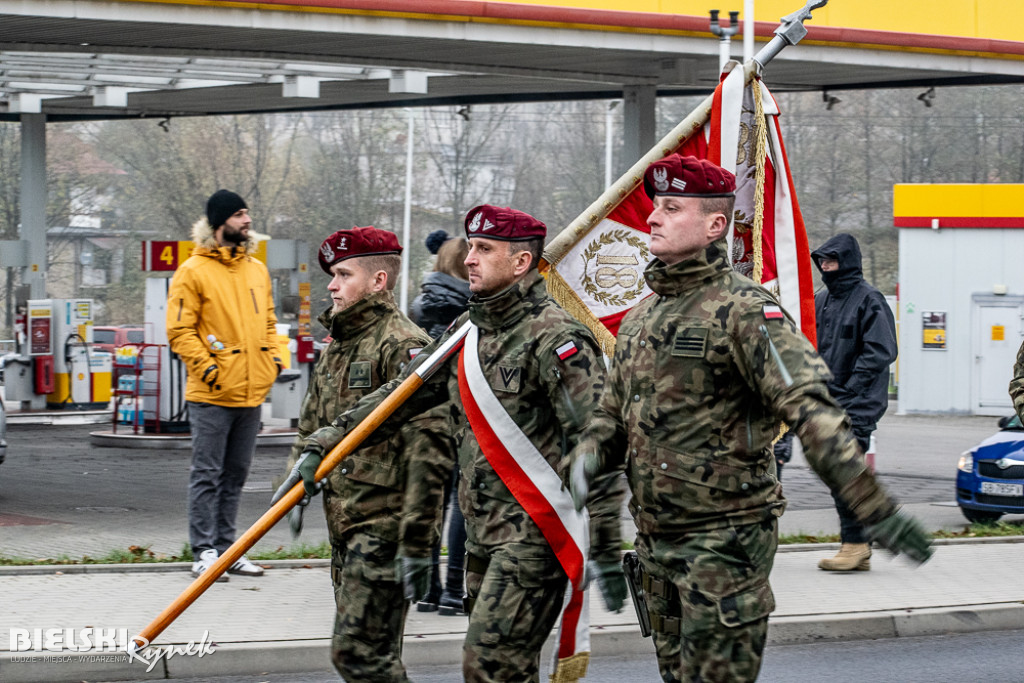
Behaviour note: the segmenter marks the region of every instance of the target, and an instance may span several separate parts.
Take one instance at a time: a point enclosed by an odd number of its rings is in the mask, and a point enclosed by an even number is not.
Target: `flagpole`
[[[598,198],[551,241],[545,248],[541,264],[542,271],[558,264],[573,246],[626,198],[642,181],[644,171],[651,163],[670,154],[705,125],[710,116],[714,93],[705,98],[683,121],[679,123]],[[811,17],[811,11],[827,4],[828,0],[809,0],[803,8],[783,18],[772,40],[744,65],[746,82],[763,71],[764,67],[787,46],[796,44],[808,33],[802,22]]]
[[[223,573],[261,538],[304,497],[303,482],[298,482],[222,554],[208,569],[204,571],[167,607],[129,643],[128,653],[134,653],[149,645]],[[317,469],[314,477],[318,481],[324,478],[397,410],[446,361],[459,349],[471,326],[468,321],[426,359],[390,394],[381,401],[366,418],[346,434],[343,440],[328,453]]]

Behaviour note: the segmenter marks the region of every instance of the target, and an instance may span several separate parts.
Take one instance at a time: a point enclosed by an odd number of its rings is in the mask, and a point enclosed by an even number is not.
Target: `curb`
[[[0,577],[22,575],[69,574],[154,572],[158,573],[191,572],[192,562],[153,562],[148,563],[86,564],[48,565],[18,565],[0,566]],[[313,559],[265,560],[253,562],[261,567],[272,569],[289,569],[330,567],[331,560],[327,558],[315,558]]]
[[[88,680],[147,680],[234,675],[280,674],[327,671],[331,669],[329,639],[233,643],[218,644],[214,656],[177,656],[160,660],[149,673],[139,662],[128,662],[125,654],[51,653],[0,653],[0,673],[6,683],[54,683]],[[1003,630],[1024,629],[1024,603],[1015,602],[862,613],[800,615],[769,619],[768,643],[773,646]],[[410,668],[443,665],[457,665],[461,660],[462,633],[405,636],[403,660]],[[600,657],[630,656],[646,652],[654,655],[653,640],[639,637],[638,626],[594,627],[591,632],[592,655]],[[31,656],[50,659],[44,668],[19,662]],[[550,657],[554,637],[545,646],[541,661]]]
[[[10,565],[0,566],[0,577],[22,575],[139,572],[170,572],[191,571],[191,562],[152,562],[146,563],[91,564],[19,565]],[[258,565],[271,569],[317,568],[330,566],[331,559],[326,558],[307,559],[267,560],[253,561]],[[1024,536],[998,536],[994,537],[934,539],[933,544],[938,546],[1004,543],[1011,544],[1024,543]],[[778,546],[777,553],[820,551],[840,549],[840,543],[829,543],[788,544]]]

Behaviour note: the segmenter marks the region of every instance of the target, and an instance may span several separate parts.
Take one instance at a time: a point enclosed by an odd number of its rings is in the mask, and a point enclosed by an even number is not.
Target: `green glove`
[[[880,545],[896,555],[903,553],[910,559],[919,564],[923,563],[929,559],[933,553],[931,537],[916,519],[898,511],[876,524],[869,526],[866,531],[869,537]]]
[[[612,612],[620,612],[627,596],[627,587],[622,565],[616,562],[606,563],[589,560],[587,567],[587,581],[595,580],[603,596],[606,608]]]
[[[323,486],[315,480],[315,473],[323,459],[323,455],[316,445],[307,444],[306,449],[302,453],[291,471],[282,484],[278,488],[272,498],[271,505],[275,504],[297,483],[302,479],[306,495],[299,505],[303,506],[309,503],[309,498],[317,494]]]
[[[407,601],[418,602],[428,594],[433,564],[432,558],[428,557],[419,558],[402,556],[398,561],[398,570],[401,577],[404,589],[404,596]]]
[[[580,512],[586,504],[590,489],[589,482],[596,475],[599,469],[598,457],[596,453],[589,451],[584,453],[577,453],[574,458],[570,467],[569,484],[570,493],[576,510]]]

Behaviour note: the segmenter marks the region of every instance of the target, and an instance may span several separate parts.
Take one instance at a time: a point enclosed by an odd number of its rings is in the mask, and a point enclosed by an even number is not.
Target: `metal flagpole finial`
[[[797,45],[807,34],[807,30],[803,23],[807,19],[812,18],[811,12],[826,5],[829,0],[808,0],[803,8],[782,18],[780,26],[774,30],[775,37],[753,58],[759,67],[759,71],[769,62],[787,45]]]

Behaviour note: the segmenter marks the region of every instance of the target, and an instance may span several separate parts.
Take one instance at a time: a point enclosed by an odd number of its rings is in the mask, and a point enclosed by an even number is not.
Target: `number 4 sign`
[[[142,267],[143,271],[173,271],[191,254],[192,246],[192,241],[144,241],[142,252],[143,260]]]

